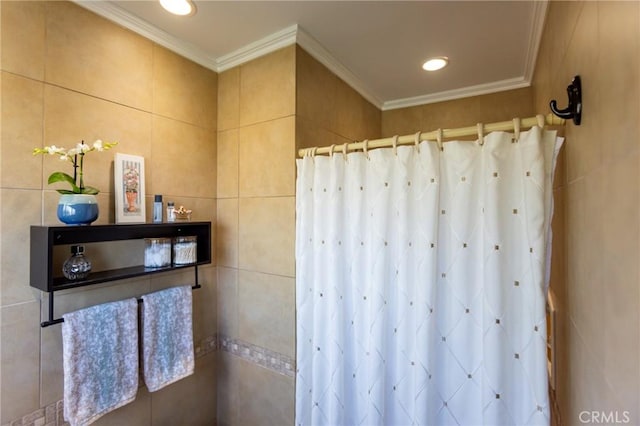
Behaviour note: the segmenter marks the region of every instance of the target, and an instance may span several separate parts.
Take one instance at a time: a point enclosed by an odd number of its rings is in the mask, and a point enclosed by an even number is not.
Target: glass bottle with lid
[[[167,267],[171,265],[171,238],[145,238],[144,266],[147,268],[156,268]]]
[[[176,265],[184,265],[196,263],[197,259],[197,236],[180,236],[174,238],[173,249],[173,263]]]
[[[80,245],[71,245],[71,256],[63,263],[62,272],[65,277],[70,280],[80,280],[86,278],[89,274],[92,268],[92,265],[90,261],[84,254],[84,246]]]

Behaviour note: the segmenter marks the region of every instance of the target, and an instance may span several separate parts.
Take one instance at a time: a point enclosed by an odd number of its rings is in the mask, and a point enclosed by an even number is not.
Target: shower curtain
[[[425,141],[416,146],[402,146],[341,155],[299,158],[296,194],[296,286],[297,332],[296,425],[511,425],[548,424],[545,298],[552,208],[552,181],[555,159],[563,140],[554,132],[535,127],[515,138],[512,133],[494,132],[475,142],[463,141],[446,142],[441,149],[437,143]]]

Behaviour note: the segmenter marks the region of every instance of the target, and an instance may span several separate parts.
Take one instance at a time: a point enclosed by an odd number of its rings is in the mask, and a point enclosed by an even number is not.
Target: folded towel
[[[138,304],[136,298],[98,305],[63,315],[64,321],[62,325],[64,384],[64,418],[73,426],[90,424],[109,412],[129,403],[135,399],[138,386]]]
[[[142,296],[143,302],[142,310],[143,358],[144,380],[150,392],[156,391],[174,382],[192,374],[194,370],[194,355],[192,321],[192,291],[190,286],[179,286]]]

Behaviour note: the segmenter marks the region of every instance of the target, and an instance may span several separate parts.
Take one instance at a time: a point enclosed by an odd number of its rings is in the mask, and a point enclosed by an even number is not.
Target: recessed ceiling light
[[[159,0],[162,7],[169,12],[176,15],[184,16],[191,15],[195,14],[196,10],[195,6],[192,1],[188,0]]]
[[[431,58],[425,62],[422,66],[423,69],[427,71],[435,71],[444,68],[448,63],[448,58],[446,57],[434,57],[436,58]]]

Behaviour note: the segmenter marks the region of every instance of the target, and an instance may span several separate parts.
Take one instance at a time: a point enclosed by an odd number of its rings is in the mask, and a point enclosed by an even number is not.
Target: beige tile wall
[[[218,272],[218,330],[222,335],[293,358],[295,354],[295,163],[296,149],[300,147],[341,143],[354,139],[374,138],[380,136],[380,112],[298,46],[291,46],[219,74],[218,83],[218,186],[216,243]],[[218,422],[222,425],[253,424],[293,424],[294,378],[265,368],[227,352],[221,352],[218,366]]]
[[[400,109],[384,111],[382,115],[382,134],[386,136],[413,134],[419,131],[431,131],[440,128],[453,128],[471,126],[479,122],[486,123],[505,121],[518,117],[524,118],[537,114],[532,109],[532,93],[530,88],[524,88],[490,94]]]
[[[318,146],[326,146],[367,139],[373,139],[381,137],[381,113],[379,109],[367,101],[360,95],[303,49],[297,46],[296,70],[297,74],[296,113],[296,149]]]
[[[114,222],[113,182],[113,154],[119,152],[144,156],[146,169],[146,196],[147,218],[150,222],[152,197],[155,192],[195,210],[193,220],[216,221],[216,166],[217,74],[191,62],[70,2],[3,2],[0,10],[2,122],[0,137],[1,259],[0,285],[1,351],[0,356],[1,378],[0,425],[21,417],[62,398],[62,361],[60,325],[40,329],[41,315],[46,315],[46,297],[29,286],[29,225],[58,225],[55,211],[58,195],[45,181],[53,170],[71,171],[70,166],[56,159],[31,155],[33,147],[53,144],[69,147],[83,139],[91,142],[97,138],[120,141],[113,151],[89,154],[86,159],[86,181],[102,190],[98,197],[101,212],[98,223]],[[123,419],[135,419],[140,424],[173,424],[176,418],[191,424],[213,423],[215,418],[215,354],[198,358],[195,375],[157,393],[149,394],[142,387],[135,402],[101,419],[99,424],[123,424]],[[193,272],[185,271],[61,292],[56,299],[56,315],[95,304],[142,294],[175,284],[193,281]],[[194,293],[194,337],[197,342],[216,334],[216,268],[203,266],[200,276],[204,288]],[[95,257],[109,256],[96,248]]]
[[[580,411],[617,412],[620,419],[628,411],[630,424],[640,424],[640,334],[640,270],[637,262],[640,257],[640,84],[640,4],[636,2],[550,2],[533,83],[533,95],[537,109],[545,108],[550,99],[557,99],[560,106],[566,105],[566,87],[576,73],[582,77],[584,113],[581,126],[566,125],[566,142],[554,193],[557,207],[554,222],[554,257],[552,287],[558,301],[558,400],[563,424],[579,424]]]
[[[220,334],[233,339],[238,339],[291,356],[295,349],[294,318],[295,306],[293,298],[294,284],[295,145],[296,77],[295,71],[296,51],[293,45],[221,73],[218,80],[218,154],[216,245],[218,272],[218,325]],[[294,410],[287,408],[293,400],[293,379],[258,367],[251,368],[252,363],[228,353],[220,353],[218,368],[218,423],[225,425],[248,424],[244,415],[262,398],[271,398],[279,404],[259,404],[260,424],[292,424]],[[255,386],[258,380],[271,382],[262,390]],[[285,386],[276,386],[281,381]]]

